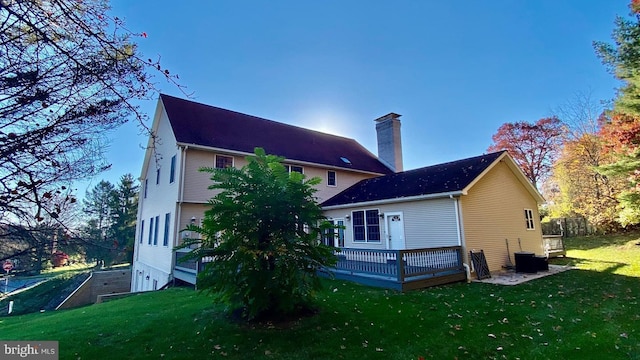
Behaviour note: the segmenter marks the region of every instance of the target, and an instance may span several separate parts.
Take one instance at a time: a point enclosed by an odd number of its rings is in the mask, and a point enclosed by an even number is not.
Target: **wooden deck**
[[[454,247],[432,248],[406,250],[379,250],[346,248],[336,249],[338,261],[334,268],[324,270],[321,274],[325,276],[352,281],[366,285],[393,289],[401,291],[406,291],[460,281],[466,280],[466,275],[462,262],[462,251],[460,246]],[[398,259],[403,259],[399,263]]]
[[[440,285],[448,283],[466,280],[466,274],[462,262],[462,250],[460,246],[450,247],[417,249],[407,250],[377,250],[371,249],[337,248],[336,253],[338,261],[335,267],[321,270],[319,275],[333,278],[347,280],[366,285],[394,289],[400,291],[405,291]],[[174,253],[175,258],[174,277],[195,285],[197,273],[203,269],[204,263],[212,260],[198,261],[192,260],[180,261],[186,254],[185,250]],[[398,262],[398,258],[403,260]]]

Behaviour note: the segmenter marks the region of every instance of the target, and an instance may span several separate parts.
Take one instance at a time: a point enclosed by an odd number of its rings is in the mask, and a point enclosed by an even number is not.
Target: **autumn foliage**
[[[524,122],[506,123],[499,127],[497,131],[493,136],[493,144],[487,150],[492,152],[496,151],[507,150],[522,169],[525,174],[534,186],[537,186],[540,182],[548,176],[556,157],[561,141],[561,136],[563,132],[563,124],[557,117],[550,117],[548,118],[543,118],[534,123]]]

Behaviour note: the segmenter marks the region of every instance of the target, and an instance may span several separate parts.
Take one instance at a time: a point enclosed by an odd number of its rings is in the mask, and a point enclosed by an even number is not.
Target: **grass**
[[[73,287],[77,286],[78,281],[77,277],[83,276],[88,270],[81,268],[76,269],[69,269],[63,272],[60,271],[46,274],[37,277],[47,280],[40,284],[27,290],[18,293],[9,297],[0,299],[0,317],[7,316],[8,302],[13,301],[14,303],[12,315],[18,315],[37,312],[43,309],[55,308],[65,297],[60,298],[61,294],[65,294],[73,291]],[[15,281],[20,278],[13,278],[9,281]]]
[[[631,237],[569,239],[568,258],[556,262],[576,264],[577,269],[515,286],[458,283],[403,294],[339,281],[326,281],[327,289],[319,295],[319,314],[285,324],[241,324],[230,321],[214,297],[183,288],[141,294],[110,302],[71,310],[19,316],[0,319],[0,340],[58,340],[60,344],[60,359],[93,359],[97,358],[132,359],[154,358],[175,359],[207,358],[240,359],[417,359],[421,358],[448,359],[640,359],[640,314],[638,302],[640,295],[640,273],[635,265],[640,264],[640,246],[633,245],[640,239]]]

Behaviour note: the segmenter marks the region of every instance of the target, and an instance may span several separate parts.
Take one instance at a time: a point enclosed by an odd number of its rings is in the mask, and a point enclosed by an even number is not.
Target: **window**
[[[156,184],[157,186],[160,182],[160,169],[159,167],[156,171]]]
[[[170,172],[170,176],[169,183],[174,183],[175,179],[175,173],[176,159],[176,155],[175,155],[171,157]]]
[[[380,242],[379,212],[376,208],[375,210],[370,210],[354,211],[352,214],[352,222],[354,237],[354,242]]]
[[[526,229],[529,230],[534,230],[535,228],[534,222],[533,213],[532,209],[524,209],[525,218],[526,224]]]
[[[329,170],[327,173],[327,186],[337,186],[336,172],[334,171]]]
[[[164,231],[163,246],[168,246],[169,240],[170,217],[170,213],[166,213],[165,216]]]
[[[287,171],[287,172],[291,173],[292,172],[297,172],[303,174],[304,174],[302,166],[290,165],[284,165]]]
[[[322,243],[328,246],[333,247],[337,246],[338,247],[344,247],[344,219],[338,220],[329,220],[330,225],[338,226],[338,228],[326,229],[323,234],[322,239]]]
[[[144,184],[144,198],[147,198],[147,193],[148,183],[148,179],[145,179]]]
[[[233,156],[217,155],[215,157],[215,168],[219,169],[230,168],[228,167],[233,167]]]
[[[152,218],[150,218],[149,236],[148,237],[148,244],[151,245],[153,236],[154,220],[153,216]]]
[[[156,216],[155,219],[154,230],[153,245],[157,245],[158,243],[158,236],[159,220],[159,216]]]
[[[144,220],[141,221],[141,222],[139,238],[139,242],[141,245],[143,241],[144,227]]]

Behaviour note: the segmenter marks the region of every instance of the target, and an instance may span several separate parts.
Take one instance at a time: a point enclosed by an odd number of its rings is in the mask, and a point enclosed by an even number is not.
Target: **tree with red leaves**
[[[564,127],[562,122],[557,117],[541,118],[535,123],[524,122],[506,123],[499,127],[497,132],[492,136],[493,144],[488,149],[489,152],[507,150],[522,169],[524,173],[534,186],[536,186],[549,175],[561,144],[562,136],[564,132]]]

